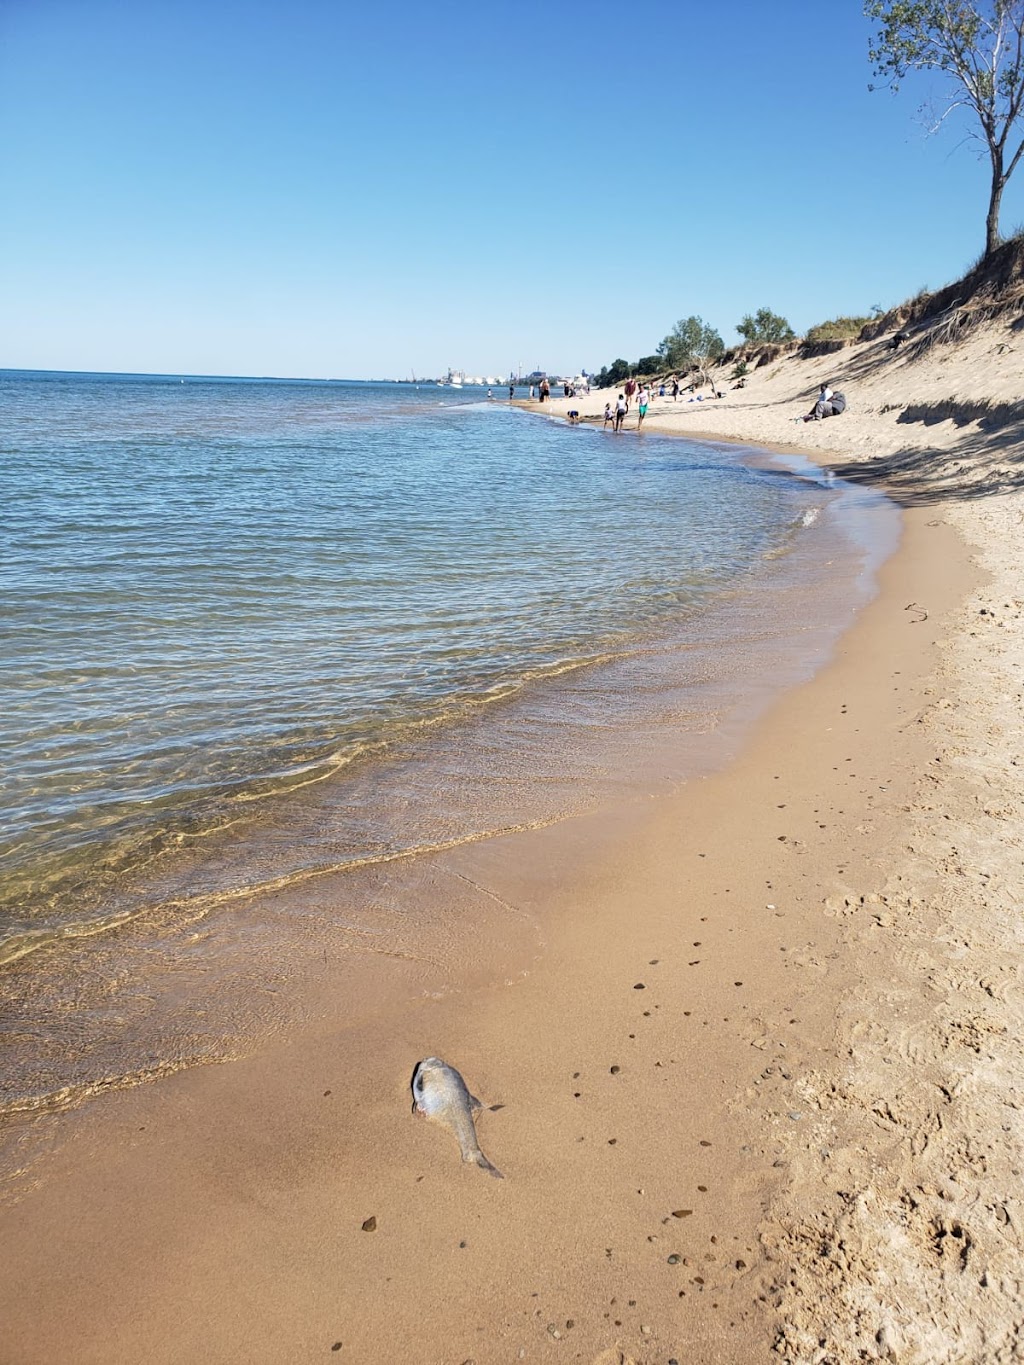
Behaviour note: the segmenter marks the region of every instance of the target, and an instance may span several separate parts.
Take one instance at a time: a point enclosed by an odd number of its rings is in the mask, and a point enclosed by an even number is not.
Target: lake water
[[[797,461],[786,468],[729,447],[543,422],[479,391],[408,385],[7,373],[0,374],[0,486],[3,496],[0,747],[5,820],[0,836],[0,960],[17,1010],[77,1002],[79,1033],[89,1034],[91,1002],[83,982],[101,959],[116,977],[124,925],[167,945],[214,910],[310,879],[560,819],[618,795],[660,762],[680,782],[689,772],[685,738],[713,735],[764,700],[772,660],[781,679],[807,675],[870,588],[870,570],[882,551],[875,495],[834,485]],[[93,1075],[95,1064],[41,1067],[37,1027],[13,1082],[13,1100],[58,1094],[71,1074]]]

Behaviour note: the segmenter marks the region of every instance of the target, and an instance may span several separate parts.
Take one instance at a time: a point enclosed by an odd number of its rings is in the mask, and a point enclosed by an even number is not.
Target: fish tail
[[[475,1156],[476,1163],[481,1169],[485,1170],[492,1176],[499,1179],[504,1179],[503,1173],[498,1170],[487,1158],[482,1152],[478,1150]]]

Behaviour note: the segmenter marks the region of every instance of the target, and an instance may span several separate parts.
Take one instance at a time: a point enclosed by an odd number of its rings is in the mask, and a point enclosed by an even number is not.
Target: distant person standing
[[[509,385],[509,399],[511,402],[514,398],[515,392],[515,385],[511,383]]]
[[[680,388],[678,377],[673,377],[672,384],[672,397],[674,401],[678,401],[678,397]]]
[[[624,395],[628,412],[629,405],[636,390],[636,382],[632,377],[628,377],[624,385]]]
[[[543,402],[550,399],[550,383],[546,377],[541,380],[540,387],[540,401]]]
[[[610,401],[605,403],[603,418],[603,427],[607,428],[608,424],[614,420]]]
[[[650,398],[649,390],[644,384],[640,389],[637,397],[638,405],[638,418],[637,431],[641,428],[647,412]]]
[[[628,403],[625,397],[624,393],[620,393],[616,401],[614,424],[613,430],[617,433],[621,431],[623,422],[628,410]]]
[[[529,387],[529,399],[532,401],[535,395],[535,389],[533,383]]]

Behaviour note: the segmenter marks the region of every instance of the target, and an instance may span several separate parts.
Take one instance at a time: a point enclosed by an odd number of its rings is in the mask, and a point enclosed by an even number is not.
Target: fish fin
[[[478,1151],[475,1158],[476,1163],[481,1169],[485,1170],[492,1176],[499,1179],[504,1179],[503,1175],[486,1157],[481,1151]]]
[[[474,1113],[486,1110],[493,1113],[501,1110],[506,1106],[503,1104],[486,1105],[481,1100],[474,1096],[470,1095],[469,1099],[471,1107]]]

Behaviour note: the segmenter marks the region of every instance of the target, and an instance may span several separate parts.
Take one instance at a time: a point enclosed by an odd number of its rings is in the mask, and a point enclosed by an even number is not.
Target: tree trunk
[[[993,154],[992,179],[988,212],[986,222],[986,236],[985,259],[990,258],[1002,241],[999,229],[999,219],[1001,200],[1005,182],[1002,172],[1002,158]]]

